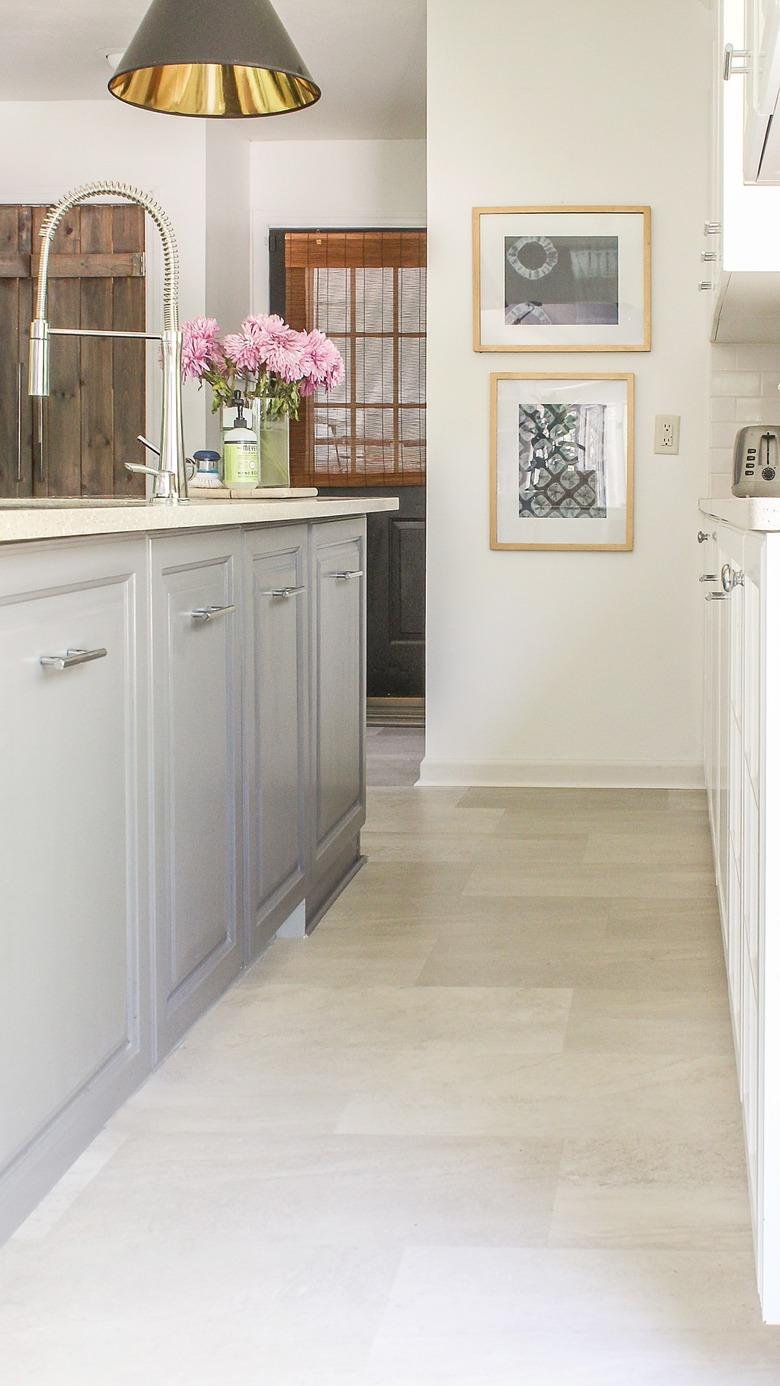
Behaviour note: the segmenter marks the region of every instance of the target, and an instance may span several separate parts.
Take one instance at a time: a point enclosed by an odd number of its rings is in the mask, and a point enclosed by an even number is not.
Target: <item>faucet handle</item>
[[[132,473],[152,476],[156,478],[159,474],[159,468],[139,463],[125,462],[125,469]],[[144,436],[139,434],[136,440],[140,442],[159,459],[160,455],[159,449]]]

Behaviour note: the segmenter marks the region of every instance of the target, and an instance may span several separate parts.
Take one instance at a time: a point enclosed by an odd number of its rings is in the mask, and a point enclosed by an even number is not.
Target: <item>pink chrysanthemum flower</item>
[[[182,331],[183,340],[182,345],[181,371],[183,379],[201,380],[206,372],[213,366],[219,366],[223,359],[222,346],[218,339],[220,329],[217,320],[213,318],[200,317],[184,324]]]
[[[344,378],[344,363],[340,353],[333,342],[318,329],[314,329],[310,332],[302,334],[304,338],[301,367],[302,386],[301,393],[304,397],[313,394],[319,389],[329,390],[340,384]]]

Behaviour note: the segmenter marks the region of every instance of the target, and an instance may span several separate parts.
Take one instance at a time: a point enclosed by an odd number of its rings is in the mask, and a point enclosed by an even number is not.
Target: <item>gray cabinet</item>
[[[307,858],[306,809],[308,774],[308,621],[309,599],[308,526],[285,525],[248,531],[245,536],[245,587],[248,628],[245,643],[246,675],[245,726],[246,885],[249,959],[256,956],[305,895]]]
[[[5,559],[0,570],[0,753],[4,808],[0,838],[1,928],[0,937],[0,1154],[0,1230],[8,1230],[60,1174],[147,1071],[150,1060],[149,958],[147,897],[146,614],[145,540],[34,546]]]
[[[154,885],[157,967],[157,1054],[164,1053],[240,970],[241,702],[239,621],[241,536],[236,530],[152,539],[152,636],[154,820]]]
[[[310,716],[311,735],[310,850],[309,877],[307,888],[307,926],[314,924],[351,871],[360,864],[359,834],[365,818],[365,519],[337,521],[311,526],[311,570],[312,574]]]
[[[64,541],[0,551],[0,759],[4,808],[0,847],[0,1236],[17,1224],[131,1091],[304,900],[310,929],[361,862],[359,837],[365,814],[365,520],[349,518],[321,522],[181,531],[168,535]]]

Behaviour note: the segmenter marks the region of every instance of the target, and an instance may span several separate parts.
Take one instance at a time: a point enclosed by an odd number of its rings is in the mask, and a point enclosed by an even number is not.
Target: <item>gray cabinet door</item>
[[[240,594],[240,535],[201,533],[152,540],[153,700],[155,801],[154,824],[158,1056],[166,1051],[237,973],[241,964],[239,910],[241,805],[240,801],[241,727],[239,610]]]
[[[307,526],[287,525],[248,531],[245,536],[245,585],[249,626],[245,650],[247,667],[245,713],[245,793],[247,832],[248,957],[255,957],[304,896],[307,845],[306,826],[308,679],[307,620],[309,596]]]
[[[310,883],[307,889],[307,920],[314,923],[331,897],[359,861],[359,833],[365,818],[365,519],[351,519],[311,525],[311,561],[313,590],[311,646],[312,676],[311,724],[312,732],[310,833],[311,843]]]
[[[9,1230],[49,1187],[150,1068],[150,1039],[147,881],[146,636],[146,541],[135,540],[0,553],[0,761],[2,773],[0,992],[0,1233]],[[68,657],[67,667],[43,666],[41,658]],[[77,663],[76,650],[90,652],[96,657]]]

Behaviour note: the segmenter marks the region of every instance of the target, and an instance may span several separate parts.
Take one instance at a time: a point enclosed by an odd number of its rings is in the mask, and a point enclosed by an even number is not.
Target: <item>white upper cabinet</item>
[[[735,58],[728,52],[723,62],[744,71],[744,139],[743,143],[744,175],[746,182],[780,182],[780,116],[777,131],[774,127],[780,86],[780,0],[744,0],[744,57]]]
[[[774,176],[769,176],[770,131],[775,128],[765,107],[775,105],[780,74],[780,0],[721,0],[714,46],[712,147],[713,153],[709,219],[703,235],[702,290],[713,293],[712,340],[720,342],[776,342],[780,336],[780,114],[776,126],[777,147]]]

